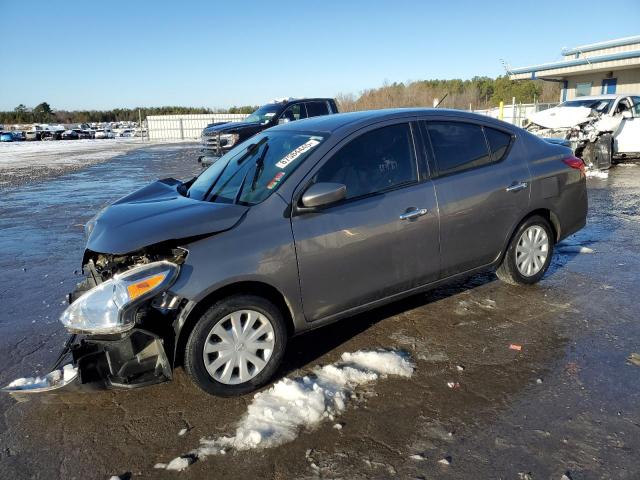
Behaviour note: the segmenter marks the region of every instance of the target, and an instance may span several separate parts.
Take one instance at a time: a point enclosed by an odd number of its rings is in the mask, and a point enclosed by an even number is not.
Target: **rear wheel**
[[[499,279],[507,283],[515,285],[527,285],[537,283],[544,275],[548,268],[552,258],[554,239],[553,232],[547,220],[539,216],[532,216],[521,224],[512,238],[501,264],[496,273]]]
[[[280,364],[286,345],[287,338],[286,329],[282,315],[278,308],[264,298],[247,295],[236,295],[216,303],[203,314],[188,338],[185,354],[185,368],[196,384],[207,393],[223,396],[241,395],[253,391],[268,382]]]

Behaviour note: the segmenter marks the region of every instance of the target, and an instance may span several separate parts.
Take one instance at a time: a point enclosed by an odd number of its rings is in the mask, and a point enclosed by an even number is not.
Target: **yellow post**
[[[499,114],[498,118],[501,120],[505,119],[504,118],[504,102],[502,101],[500,101],[499,106]]]

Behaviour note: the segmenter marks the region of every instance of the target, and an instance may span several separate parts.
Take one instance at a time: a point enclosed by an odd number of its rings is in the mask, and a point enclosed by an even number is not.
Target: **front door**
[[[513,138],[509,132],[472,123],[445,121],[423,122],[423,131],[431,143],[437,177],[434,182],[440,210],[441,250],[442,277],[446,277],[489,264],[495,260],[503,248],[512,228],[526,214],[529,202],[530,174],[524,158],[512,148]]]
[[[632,106],[629,110],[631,115],[629,118],[624,118],[620,127],[614,137],[615,146],[614,151],[616,153],[640,153],[640,97],[635,97],[631,97]]]
[[[418,170],[411,126],[405,121],[359,134],[344,144],[313,172],[313,182],[334,182],[346,185],[347,199],[318,212],[293,216],[292,225],[299,270],[301,293],[306,319],[312,321],[329,317],[435,280],[439,274],[438,212],[433,184],[428,180],[419,181]]]

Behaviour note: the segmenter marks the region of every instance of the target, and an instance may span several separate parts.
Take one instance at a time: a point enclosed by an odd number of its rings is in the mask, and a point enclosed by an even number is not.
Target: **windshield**
[[[286,179],[325,138],[321,136],[290,132],[272,132],[266,131],[249,139],[231,150],[212,165],[196,179],[187,192],[187,196],[198,200],[249,205],[256,204],[264,200],[280,186]]]
[[[269,104],[264,106],[263,106],[248,116],[244,121],[254,123],[266,124],[276,115],[281,108],[281,104]]]
[[[573,100],[564,102],[559,105],[559,107],[585,107],[593,109],[600,113],[604,114],[608,113],[613,103],[613,99],[585,99],[581,100]]]

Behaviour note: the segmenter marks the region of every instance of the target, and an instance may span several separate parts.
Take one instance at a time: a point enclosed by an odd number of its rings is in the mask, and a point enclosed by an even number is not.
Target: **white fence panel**
[[[187,139],[194,139],[199,140],[203,129],[210,123],[223,122],[238,122],[244,120],[248,114],[186,114],[184,115],[168,115],[148,116],[146,119],[149,139],[163,139],[161,140],[172,139],[180,140]]]

